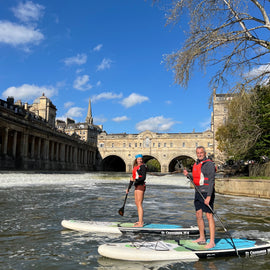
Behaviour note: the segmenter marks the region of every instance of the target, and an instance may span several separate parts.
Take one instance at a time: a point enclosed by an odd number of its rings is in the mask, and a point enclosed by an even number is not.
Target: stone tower
[[[93,125],[92,108],[91,110],[91,101],[89,98],[88,110],[87,115],[85,121],[87,123]]]
[[[228,108],[229,102],[234,97],[230,94],[218,94],[214,93],[213,102],[213,109],[211,123],[211,128],[213,132],[213,143],[214,157],[216,164],[222,163],[225,161],[226,157],[218,150],[218,146],[216,140],[216,133],[219,127],[220,126],[226,123],[228,115]]]

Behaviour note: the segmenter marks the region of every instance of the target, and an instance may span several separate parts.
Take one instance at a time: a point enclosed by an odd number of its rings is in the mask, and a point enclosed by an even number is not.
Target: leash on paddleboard
[[[119,209],[118,214],[119,212],[119,215],[123,216],[124,214],[124,209],[128,195],[128,194],[127,192],[125,197],[123,206]],[[134,182],[135,181],[130,181],[129,185],[127,191],[128,189],[128,193],[129,191],[132,186]]]
[[[222,221],[219,217],[214,211],[212,207],[209,205],[207,205],[210,210],[214,216],[215,216],[222,226],[225,232],[229,237],[232,243],[234,249],[235,249],[237,256],[239,256],[238,251],[233,240],[231,235],[227,229],[226,228]],[[203,200],[205,200],[205,198],[198,188],[197,187],[191,178],[190,175],[187,175],[187,177],[189,180],[193,185],[195,189],[200,195]]]

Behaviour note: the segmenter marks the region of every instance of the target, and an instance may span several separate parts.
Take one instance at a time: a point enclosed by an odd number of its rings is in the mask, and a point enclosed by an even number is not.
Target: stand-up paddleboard
[[[98,251],[100,255],[113,259],[132,261],[160,261],[177,260],[181,261],[198,260],[201,258],[229,256],[236,256],[236,255],[249,257],[270,254],[270,241],[258,239],[256,240],[252,240],[240,238],[233,239],[237,252],[236,251],[230,239],[216,239],[216,247],[209,249],[205,249],[204,245],[200,245],[190,240],[177,240],[179,241],[171,240],[166,241],[144,242],[116,243],[104,244],[98,247]]]
[[[61,225],[65,228],[78,231],[82,231],[100,233],[149,233],[173,235],[192,235],[199,234],[199,230],[197,226],[184,227],[179,225],[163,224],[154,224],[150,223],[146,224],[142,227],[132,227],[135,225],[132,223],[108,222],[91,221],[73,220],[62,220]]]

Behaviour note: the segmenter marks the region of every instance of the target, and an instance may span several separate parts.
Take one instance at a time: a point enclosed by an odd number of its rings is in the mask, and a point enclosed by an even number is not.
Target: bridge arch
[[[101,167],[102,167],[102,171],[108,171],[125,172],[126,170],[126,164],[122,158],[116,155],[110,155],[108,156],[102,160]]]
[[[174,158],[169,162],[168,167],[168,171],[171,172],[175,171],[182,170],[185,168],[188,168],[186,169],[190,170],[195,161],[195,159],[194,158],[187,155],[181,155]]]
[[[159,160],[155,157],[152,155],[143,155],[143,160],[145,164],[147,164],[148,170],[149,172],[153,171],[151,172],[160,172],[161,170],[161,164]]]

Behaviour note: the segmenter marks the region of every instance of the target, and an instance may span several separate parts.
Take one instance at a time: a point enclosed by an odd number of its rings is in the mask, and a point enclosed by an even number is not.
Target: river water
[[[199,270],[214,269],[222,269],[226,270],[237,269],[270,269],[270,255],[251,258],[240,258],[234,257],[203,260],[196,262],[136,263],[112,260],[101,257],[97,251],[99,245],[109,242],[120,242],[159,239],[166,236],[134,235],[106,235],[76,232],[63,229],[60,224],[62,219],[71,219],[134,222],[138,219],[132,191],[129,195],[123,218],[118,213],[118,209],[122,206],[125,194],[125,189],[128,184],[129,175],[117,173],[72,173],[68,174],[50,173],[27,173],[1,172],[0,177],[0,269],[36,269],[40,270],[93,269],[195,269]],[[144,202],[145,222],[178,224],[185,225],[196,225],[193,203],[194,190],[189,188],[189,184],[183,176],[175,175],[161,176],[149,176],[147,180],[147,188]],[[215,207],[220,218],[233,237],[261,237],[270,239],[270,200],[243,197],[227,196],[217,194]],[[217,230],[217,236],[226,237],[222,227],[216,220]]]

